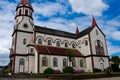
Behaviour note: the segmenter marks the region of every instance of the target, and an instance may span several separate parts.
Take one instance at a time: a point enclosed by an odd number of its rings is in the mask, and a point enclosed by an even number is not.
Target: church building
[[[109,67],[109,58],[107,48],[105,35],[101,30],[97,24],[95,19],[93,16],[92,22],[91,20],[92,25],[84,30],[79,32],[78,26],[76,29],[76,32],[74,33],[58,30],[45,27],[37,25],[34,24],[33,20],[33,16],[32,16],[34,11],[33,7],[31,5],[30,0],[21,0],[19,5],[17,6],[16,11],[15,22],[13,31],[12,36],[12,45],[10,51],[10,62],[12,70],[12,73],[32,73],[30,72],[37,73],[43,73],[44,70],[49,67],[56,70],[58,69],[62,71],[63,68],[69,65],[68,55],[66,54],[66,50],[70,50],[75,56],[71,63],[70,67],[71,66],[75,69],[83,70],[86,72],[94,72],[92,71],[96,68],[103,70]]]

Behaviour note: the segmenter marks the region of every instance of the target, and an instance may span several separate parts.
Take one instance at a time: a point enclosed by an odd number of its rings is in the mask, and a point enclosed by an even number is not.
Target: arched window
[[[73,42],[72,47],[73,48],[75,48],[75,44]]]
[[[65,43],[65,47],[68,47],[68,43],[66,41]]]
[[[98,30],[96,30],[96,35],[98,35]]]
[[[72,61],[72,67],[76,67],[76,60],[74,58]]]
[[[60,42],[58,40],[56,43],[56,46],[60,47],[58,46],[60,46]]]
[[[24,66],[25,62],[23,58],[20,58],[19,63],[19,72],[24,72]]]
[[[80,67],[84,67],[84,64],[82,58],[80,61]]]
[[[79,43],[78,46],[78,48],[81,48],[81,43]]]
[[[52,45],[52,41],[50,40],[48,40],[48,45]]]
[[[38,44],[42,44],[42,39],[40,37],[38,40]]]
[[[48,66],[48,59],[45,57],[43,57],[42,60],[42,66],[44,67]]]
[[[67,65],[67,59],[65,57],[63,60],[63,67],[66,67]]]
[[[24,65],[24,59],[22,58],[20,58],[19,63],[19,65]]]
[[[23,40],[23,44],[26,45],[27,40],[24,38]]]
[[[32,48],[30,48],[30,53],[33,53],[34,51],[34,49]]]
[[[96,54],[99,55],[104,55],[104,52],[103,43],[99,40],[96,41],[96,47],[95,45],[96,50]]]
[[[85,46],[87,46],[88,45],[88,41],[86,39],[85,41]]]
[[[22,11],[22,10],[20,8],[19,13],[20,16]]]
[[[28,15],[28,10],[26,8],[25,13],[25,15]]]
[[[58,60],[59,59],[55,58],[53,60],[53,67],[58,67]]]

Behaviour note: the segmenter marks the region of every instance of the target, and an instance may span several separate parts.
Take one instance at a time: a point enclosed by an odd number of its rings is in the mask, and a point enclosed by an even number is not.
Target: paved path
[[[25,79],[21,79],[13,78],[15,79],[4,78],[0,78],[0,80],[50,80],[48,79],[42,78],[36,79],[38,78],[34,78],[30,79],[30,78]]]
[[[92,79],[84,79],[87,80],[120,80],[120,77],[111,77],[109,78],[104,78]]]
[[[24,79],[20,79],[14,78],[15,79],[5,78],[0,78],[0,80],[49,80],[51,79],[39,78],[31,78],[33,79],[28,78]],[[120,77],[111,77],[109,78],[103,78],[91,79],[82,79],[85,80],[120,80]]]

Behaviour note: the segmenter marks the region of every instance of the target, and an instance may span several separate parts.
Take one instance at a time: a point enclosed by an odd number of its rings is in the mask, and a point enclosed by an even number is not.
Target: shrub
[[[83,73],[85,71],[83,70],[78,69],[74,70],[74,73]]]
[[[107,75],[111,74],[112,70],[112,68],[111,67],[107,67],[109,68],[105,69],[106,74],[109,74]]]
[[[74,71],[73,67],[65,67],[64,69],[63,67],[63,72],[66,73],[73,73]]]
[[[96,68],[95,67],[93,71],[96,72],[102,72],[101,69]]]
[[[44,74],[54,74],[54,69],[50,68],[48,68],[44,70]]]
[[[60,74],[62,72],[58,69],[56,70],[54,70],[55,75],[56,74]]]
[[[113,64],[111,64],[111,65],[113,72],[120,72],[119,68],[119,64],[115,63]]]

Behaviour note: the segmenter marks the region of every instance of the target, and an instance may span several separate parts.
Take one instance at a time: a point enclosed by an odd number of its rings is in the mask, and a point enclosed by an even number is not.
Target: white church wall
[[[35,56],[30,56],[26,57],[28,58],[28,73],[32,73],[30,72],[35,73]]]
[[[86,70],[85,68],[86,72],[92,72],[93,71],[92,68],[92,61],[91,57],[87,57],[86,60]]]
[[[103,64],[103,68],[105,69],[109,67],[109,62],[108,64],[109,60],[108,57],[93,57],[94,64],[94,68],[97,68],[102,69],[102,65],[100,64]],[[101,58],[102,58],[102,59],[101,60]]]
[[[16,53],[23,54],[27,54],[27,47],[25,46],[28,44],[30,43],[32,38],[32,34],[28,33],[25,33],[17,32],[17,41],[16,45],[17,43],[16,48]],[[23,41],[24,37],[26,40],[26,45],[25,44],[24,46]]]
[[[78,47],[77,49],[81,52],[83,52],[81,53],[85,56],[92,54],[90,52],[90,48],[89,39],[88,35],[86,35],[82,37],[77,39],[77,43],[79,41],[83,42],[82,43],[80,50]],[[88,42],[88,44],[89,45],[85,46],[85,40],[89,41]]]
[[[20,56],[16,56],[15,59],[15,71],[13,72],[18,73],[20,72],[20,68],[19,63],[20,59],[23,58],[25,62],[24,63],[24,71],[25,73],[28,72],[28,62],[27,57]]]
[[[32,33],[33,29],[33,28],[31,24],[30,23],[29,17],[23,17],[22,22],[20,22],[20,24],[18,26],[18,30],[29,31],[31,31]],[[24,28],[24,24],[27,24],[29,26],[26,28]]]
[[[49,40],[50,39],[51,40],[52,39],[53,41],[51,46],[55,46],[56,47],[56,43],[55,40],[61,40],[62,43],[60,44],[60,47],[63,47],[63,48],[65,47],[63,42],[67,40],[70,43],[68,44],[68,48],[72,48],[71,42],[75,42],[76,43],[76,40],[71,38],[67,38],[67,37],[60,37],[61,36],[49,35],[49,34],[36,33],[36,38],[38,38],[39,36],[42,36],[44,38],[45,41],[43,43],[43,45],[49,45],[47,44],[47,40]],[[36,43],[37,43],[37,40]],[[46,42],[45,42],[46,41]]]
[[[96,40],[100,40],[103,44],[104,50],[105,55],[107,55],[106,44],[104,35],[102,34],[100,30],[96,27],[94,27],[94,29],[90,32],[91,40],[92,48],[93,54],[96,54],[95,43]],[[98,36],[96,33],[96,29],[98,32]]]
[[[63,66],[63,60],[65,57],[68,61],[68,65],[69,65],[69,61],[67,56],[59,56],[55,55],[57,56],[53,55],[45,55],[41,54],[40,57],[40,61],[42,61],[42,58],[45,57],[48,59],[48,66],[44,67],[42,66],[42,62],[40,62],[40,73],[43,73],[44,70],[49,67],[55,70],[59,69],[61,72],[64,67]],[[85,70],[85,65],[84,67],[80,67],[80,59],[81,59],[85,60],[83,59],[85,58],[75,57],[76,65],[77,66],[72,68],[76,69]],[[56,58],[58,59],[58,67],[54,67],[53,64],[53,59]]]

